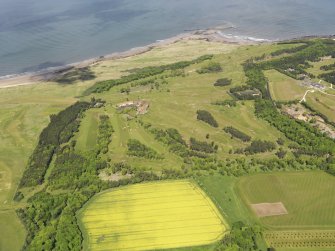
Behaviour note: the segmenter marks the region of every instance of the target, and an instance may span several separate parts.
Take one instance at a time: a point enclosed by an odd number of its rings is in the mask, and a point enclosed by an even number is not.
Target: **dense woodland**
[[[95,194],[106,189],[146,181],[197,177],[203,175],[219,174],[237,177],[253,173],[289,170],[323,170],[335,176],[335,141],[331,139],[307,123],[295,120],[280,112],[279,105],[271,100],[263,70],[274,69],[295,78],[299,78],[299,74],[306,74],[305,68],[309,66],[308,61],[318,61],[322,56],[335,55],[335,43],[329,40],[317,41],[295,41],[301,45],[290,49],[281,50],[271,53],[270,59],[264,56],[246,61],[243,66],[247,80],[245,84],[230,89],[230,93],[237,98],[234,93],[253,90],[262,93],[255,101],[255,113],[258,118],[264,120],[284,134],[286,139],[278,139],[277,143],[255,139],[233,127],[225,127],[224,131],[232,136],[250,144],[238,154],[225,159],[218,159],[215,154],[218,150],[218,144],[208,140],[202,141],[192,137],[188,143],[177,129],[161,129],[139,120],[139,124],[154,136],[155,140],[181,159],[183,164],[180,169],[163,169],[159,175],[149,170],[139,170],[125,163],[115,163],[110,159],[106,159],[105,154],[109,151],[108,146],[113,136],[113,129],[108,116],[104,115],[100,117],[97,141],[93,152],[78,153],[75,149],[76,142],[73,138],[87,109],[92,109],[98,101],[78,102],[55,115],[50,115],[50,123],[41,133],[36,147],[30,158],[20,183],[20,188],[43,185],[17,212],[27,231],[27,236],[23,250],[82,250],[83,237],[77,222],[76,213]],[[181,70],[188,66],[212,59],[210,55],[193,60],[168,65],[138,69],[119,79],[99,82],[86,91],[85,95],[107,91],[116,86],[136,81],[150,81],[144,79],[170,70],[169,74],[184,74]],[[217,246],[215,250],[225,250],[231,248],[239,250],[258,250],[258,239],[263,238],[260,227],[238,222],[231,226],[231,230]],[[156,151],[134,139],[128,141],[128,155],[153,159],[163,158]],[[111,170],[132,176],[118,181],[101,181],[98,176],[101,170]],[[209,111],[199,110],[196,118],[216,128],[220,126]],[[212,63],[201,68],[202,73],[219,72],[218,64]],[[244,156],[258,153],[275,150],[278,144],[279,148],[270,158],[257,158],[258,155]],[[216,105],[235,106],[236,100],[218,101]],[[286,140],[290,140],[289,149],[294,155],[287,157],[287,151],[282,148]],[[16,202],[24,199],[23,192],[19,190],[15,196]]]
[[[42,184],[46,172],[54,154],[61,144],[66,143],[73,135],[77,131],[80,124],[80,117],[83,112],[91,107],[94,103],[82,102],[78,102],[73,105],[60,112],[59,114],[50,116],[50,122],[48,126],[44,129],[40,135],[39,139],[38,144],[30,158],[28,165],[25,171],[21,180],[20,187],[31,186]]]

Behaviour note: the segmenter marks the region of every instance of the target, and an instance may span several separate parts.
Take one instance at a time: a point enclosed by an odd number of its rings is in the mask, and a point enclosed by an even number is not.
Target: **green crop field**
[[[301,81],[296,80],[281,73],[275,70],[269,70],[264,72],[269,81],[269,87],[272,99],[275,100],[279,101],[300,100],[303,96],[307,88],[301,86],[300,83]]]
[[[171,182],[149,183],[129,186],[115,190],[106,191],[94,197],[84,208],[79,215],[84,232],[87,236],[86,243],[87,250],[141,250],[171,248],[202,245],[211,243],[220,239],[227,229],[226,223],[215,206],[205,193],[194,184],[186,181],[169,181]]]
[[[319,171],[310,171],[308,172],[285,173],[261,174],[243,177],[238,183],[239,191],[242,197],[247,205],[266,202],[271,203],[278,202],[282,202],[288,211],[288,215],[273,216],[259,219],[264,225],[272,229],[331,229],[335,228],[335,216],[334,218],[335,198],[333,195],[333,189],[335,185],[335,177]]]

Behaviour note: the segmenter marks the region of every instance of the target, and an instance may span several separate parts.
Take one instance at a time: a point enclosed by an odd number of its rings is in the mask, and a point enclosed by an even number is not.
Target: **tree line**
[[[197,113],[197,119],[205,122],[213,127],[217,127],[219,126],[217,121],[215,119],[211,113],[205,110],[198,110]]]
[[[127,153],[129,156],[144,157],[142,158],[153,159],[163,159],[163,156],[153,149],[152,148],[145,145],[138,140],[136,139],[129,139],[127,143],[128,149]]]
[[[98,82],[84,92],[84,95],[89,95],[93,93],[99,93],[107,91],[111,89],[112,87],[138,80],[157,75],[161,74],[166,71],[170,70],[174,70],[183,69],[193,64],[196,64],[213,58],[213,55],[205,55],[190,61],[183,61],[166,65],[158,66],[151,66],[140,69],[138,69],[132,73],[126,76],[124,76],[119,79],[115,79],[103,81]]]
[[[231,126],[229,126],[222,129],[227,133],[228,133],[233,137],[237,138],[243,141],[243,142],[247,142],[251,140],[251,137],[243,132]]]
[[[68,141],[74,134],[78,129],[80,122],[82,113],[86,110],[90,108],[93,104],[88,102],[77,102],[64,110],[55,115],[50,115],[50,121],[47,127],[40,134],[38,143],[33,153],[30,157],[26,168],[23,174],[19,187],[24,187],[38,185],[43,183],[44,176],[54,154],[57,149],[62,144]]]

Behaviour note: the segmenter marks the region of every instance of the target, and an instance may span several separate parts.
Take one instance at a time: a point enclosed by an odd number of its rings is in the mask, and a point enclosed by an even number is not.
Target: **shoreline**
[[[224,33],[223,30],[233,28],[235,27],[227,27],[223,29],[217,28],[211,28],[203,30],[198,30],[188,31],[166,39],[158,40],[156,42],[143,46],[135,47],[122,52],[116,52],[108,54],[61,66],[48,68],[35,72],[30,72],[0,76],[0,89],[36,84],[37,84],[43,81],[49,81],[64,73],[65,73],[72,69],[88,67],[97,63],[104,61],[126,58],[142,54],[157,48],[173,44],[184,40],[202,40],[210,42],[219,42],[227,44],[248,45],[292,41],[307,38],[334,38],[335,35],[318,36],[316,35],[304,36],[290,39],[280,40],[272,40],[229,34]]]

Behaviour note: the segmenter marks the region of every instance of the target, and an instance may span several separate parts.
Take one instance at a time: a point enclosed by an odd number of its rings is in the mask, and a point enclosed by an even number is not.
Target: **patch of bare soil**
[[[322,132],[326,133],[329,137],[335,139],[335,128],[329,124],[327,124],[324,120],[324,119],[319,116],[314,114],[309,110],[300,104],[290,104],[292,105],[283,106],[283,112],[295,119],[304,121],[305,122],[310,122],[312,126],[316,127],[317,128]]]
[[[123,110],[129,108],[136,108],[137,112],[137,115],[142,115],[147,113],[149,108],[149,102],[144,100],[138,100],[136,101],[128,101],[117,105],[117,107],[119,110]]]
[[[117,173],[109,175],[105,172],[104,171],[99,174],[99,178],[104,181],[117,181],[129,178],[133,177],[132,176],[131,174],[127,174],[123,175],[121,173]]]
[[[252,209],[253,209],[258,217],[265,217],[272,216],[283,215],[288,214],[288,213],[283,203],[282,202],[278,202],[276,203],[267,203],[251,204]]]

